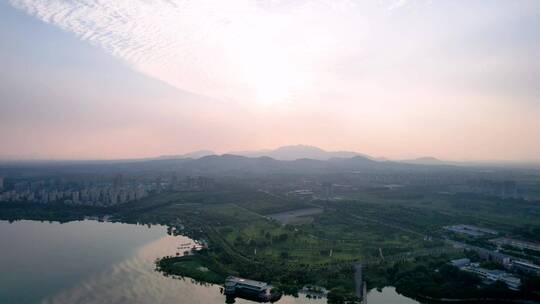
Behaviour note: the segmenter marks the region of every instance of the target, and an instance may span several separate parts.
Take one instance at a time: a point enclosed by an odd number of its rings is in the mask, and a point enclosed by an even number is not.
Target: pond
[[[0,258],[0,303],[155,303],[202,304],[225,303],[225,298],[220,292],[219,286],[199,284],[189,279],[177,279],[166,277],[154,270],[154,262],[156,258],[176,254],[178,246],[193,241],[183,236],[168,236],[164,226],[147,226],[86,220],[61,224],[56,222],[19,221],[12,223],[0,220],[0,241],[1,245]],[[277,303],[284,304],[321,304],[327,302],[321,299],[313,300],[301,295],[297,298],[285,296]],[[384,297],[371,291],[368,299],[368,303],[391,303],[384,301]],[[408,301],[396,302],[401,296],[391,298],[397,304],[417,303]],[[246,300],[237,299],[236,303],[254,303]],[[386,288],[382,290],[383,295],[391,291]]]

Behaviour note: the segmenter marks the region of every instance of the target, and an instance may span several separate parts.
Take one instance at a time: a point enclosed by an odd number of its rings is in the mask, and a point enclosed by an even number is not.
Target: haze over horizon
[[[316,146],[329,151],[354,151],[376,157],[403,159],[430,156],[446,160],[504,160],[521,161],[540,160],[540,1],[417,1],[395,0],[367,2],[343,1],[179,1],[114,1],[11,0],[0,4],[0,66],[0,158],[69,159],[118,159],[180,154],[207,148],[220,154],[232,151],[265,149],[298,143]]]
[[[141,157],[127,158],[39,158],[11,156],[0,158],[0,162],[31,162],[35,161],[40,162],[57,161],[61,162],[109,161],[152,160],[184,158],[199,159],[208,156],[217,156],[219,157],[229,155],[251,158],[269,157],[277,160],[288,161],[304,159],[322,160],[343,159],[358,157],[366,158],[378,162],[400,162],[413,164],[430,165],[508,165],[533,166],[535,167],[540,166],[540,159],[517,160],[495,159],[466,159],[462,160],[448,159],[443,159],[428,155],[408,158],[388,158],[383,156],[369,155],[363,153],[359,151],[343,150],[326,150],[316,146],[297,144],[299,145],[288,145],[277,147],[273,149],[243,150],[227,151],[219,153],[206,149],[190,151],[184,153],[155,155]]]

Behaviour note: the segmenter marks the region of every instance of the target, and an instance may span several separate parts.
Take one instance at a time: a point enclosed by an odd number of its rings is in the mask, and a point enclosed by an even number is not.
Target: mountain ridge
[[[319,160],[329,160],[333,158],[350,158],[356,156],[361,156],[375,160],[376,158],[361,153],[350,151],[328,151],[315,146],[298,144],[300,145],[291,145],[281,146],[275,149],[267,149],[251,151],[234,151],[226,153],[250,157],[254,157],[267,156],[279,160],[287,161],[301,159],[303,158]]]

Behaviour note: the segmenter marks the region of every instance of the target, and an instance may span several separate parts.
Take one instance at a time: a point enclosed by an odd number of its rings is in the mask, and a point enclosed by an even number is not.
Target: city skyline
[[[159,1],[150,2],[136,1],[104,4],[94,1],[79,3],[64,1],[13,0],[0,4],[0,38],[7,43],[0,44],[0,60],[4,71],[0,77],[0,159],[127,159],[179,154],[207,148],[220,154],[232,151],[265,149],[294,144],[314,145],[330,151],[348,150],[391,159],[403,159],[430,156],[446,160],[491,160],[538,161],[540,153],[540,23],[540,4],[536,1],[449,2],[401,1],[356,2],[352,1],[277,1],[265,4],[254,1],[209,2]]]

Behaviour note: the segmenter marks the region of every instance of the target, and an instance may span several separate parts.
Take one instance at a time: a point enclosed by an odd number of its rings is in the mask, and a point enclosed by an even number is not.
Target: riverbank
[[[464,303],[539,303],[538,286],[540,286],[537,278],[524,276],[522,282],[522,288],[518,291],[511,290],[503,283],[498,281],[490,284],[484,284],[481,279],[470,273],[462,271],[448,263],[450,259],[456,257],[451,255],[443,255],[419,258],[412,261],[406,261],[385,266],[381,264],[368,266],[365,270],[368,281],[368,285],[380,288],[389,285],[395,286],[398,293],[427,303],[442,303],[447,302]]]
[[[458,299],[440,298],[436,298],[428,296],[422,295],[417,295],[417,299],[428,301],[433,304],[438,303],[449,303],[472,304],[479,303],[502,304],[506,303],[529,304],[539,304],[540,301],[528,300],[507,299],[485,298],[468,298]]]

